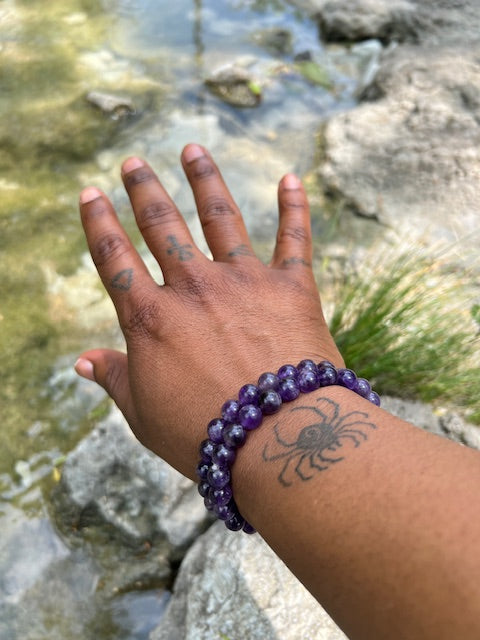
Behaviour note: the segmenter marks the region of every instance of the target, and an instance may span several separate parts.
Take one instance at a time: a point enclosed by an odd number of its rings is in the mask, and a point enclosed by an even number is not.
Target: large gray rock
[[[480,210],[480,67],[477,62],[480,52],[480,46],[467,49],[424,48],[403,46],[386,55],[374,81],[366,92],[366,97],[373,101],[364,102],[351,111],[333,117],[324,128],[324,160],[318,169],[325,191],[344,202],[356,214],[377,219],[381,223],[396,230],[404,237],[453,242],[460,237],[467,237],[477,230]]]
[[[233,640],[244,638],[250,640],[345,640],[345,636],[325,612],[258,535],[251,536],[230,532],[219,521],[198,540],[189,551],[182,564],[175,586],[174,593],[160,625],[151,635],[151,640],[218,640],[223,637]]]

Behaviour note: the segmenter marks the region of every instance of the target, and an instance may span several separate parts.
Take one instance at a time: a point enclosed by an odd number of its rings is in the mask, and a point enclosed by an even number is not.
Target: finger
[[[155,285],[143,261],[140,257],[120,223],[108,198],[100,191],[92,186],[83,190],[80,196],[80,209],[82,222],[91,254],[103,283],[116,308],[122,328],[129,323],[130,310],[135,308],[139,303],[140,296],[144,297],[145,289]]]
[[[279,225],[273,257],[271,263],[271,267],[300,270],[311,267],[312,259],[312,242],[309,207],[306,195],[301,181],[292,174],[287,174],[280,182],[278,191],[279,213]]]
[[[96,382],[102,387],[115,402],[131,426],[135,424],[136,417],[133,407],[133,403],[128,378],[128,373],[127,356],[120,352],[107,349],[97,349],[83,353],[74,365],[77,373],[83,377]]]
[[[122,168],[122,177],[133,208],[138,226],[150,250],[161,267],[166,284],[170,283],[178,272],[180,266],[186,269],[199,261],[207,259],[202,252],[196,247],[187,225],[182,216],[153,171],[143,160],[133,157],[124,162]]]
[[[227,187],[217,167],[206,150],[198,145],[191,144],[186,146],[182,154],[182,163],[193,192],[199,216],[208,245],[215,260],[222,261],[237,261],[247,257],[255,257],[242,216]]]

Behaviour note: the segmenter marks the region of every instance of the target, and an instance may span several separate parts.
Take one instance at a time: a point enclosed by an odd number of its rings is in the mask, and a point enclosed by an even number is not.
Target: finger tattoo
[[[178,259],[181,261],[186,261],[190,260],[194,258],[193,248],[191,244],[185,244],[181,245],[178,240],[174,235],[167,236],[167,240],[170,244],[170,245],[167,251],[168,255],[177,254]]]
[[[124,291],[129,291],[131,287],[133,279],[133,268],[127,268],[117,273],[112,279],[110,283],[113,288],[118,289]]]

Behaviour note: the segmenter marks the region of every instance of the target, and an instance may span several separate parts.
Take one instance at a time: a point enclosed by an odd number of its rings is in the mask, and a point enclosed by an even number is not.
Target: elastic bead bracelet
[[[204,501],[205,507],[223,521],[228,529],[235,531],[242,530],[246,533],[255,533],[255,529],[241,516],[234,499],[231,484],[231,469],[236,457],[236,450],[245,443],[248,432],[257,428],[261,425],[264,416],[273,414],[279,411],[283,403],[293,401],[302,393],[308,393],[327,386],[338,385],[351,390],[379,407],[380,399],[367,380],[358,377],[351,369],[337,368],[327,360],[316,364],[313,360],[305,359],[296,366],[288,364],[282,366],[276,374],[267,371],[260,376],[256,385],[248,384],[241,387],[237,400],[229,400],[222,406],[221,417],[210,421],[207,428],[208,439],[203,440],[199,448],[200,460],[197,466],[197,474],[199,478],[198,490]]]

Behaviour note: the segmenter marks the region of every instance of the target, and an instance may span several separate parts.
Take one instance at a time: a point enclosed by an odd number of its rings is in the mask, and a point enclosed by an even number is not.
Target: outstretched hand
[[[243,384],[256,381],[261,372],[271,371],[288,362],[294,364],[304,358],[327,359],[342,367],[343,361],[326,326],[311,266],[312,254],[309,208],[302,184],[293,174],[287,174],[278,187],[279,224],[274,254],[267,267],[255,255],[241,214],[209,153],[199,145],[187,145],[182,154],[182,164],[193,192],[201,223],[213,260],[204,255],[195,244],[184,219],[152,170],[143,160],[133,157],[123,163],[122,176],[140,231],[163,273],[165,284],[160,286],[154,281],[119,221],[108,198],[94,186],[84,189],[80,198],[81,217],[91,254],[103,283],[115,306],[127,346],[127,354],[105,349],[92,350],[82,354],[76,364],[77,372],[101,385],[118,405],[139,440],[187,476],[194,478],[199,444],[205,437],[208,422],[219,415],[221,404],[235,395]]]

